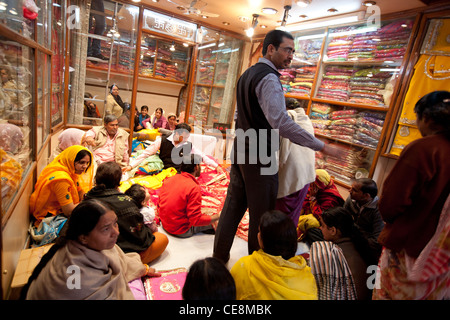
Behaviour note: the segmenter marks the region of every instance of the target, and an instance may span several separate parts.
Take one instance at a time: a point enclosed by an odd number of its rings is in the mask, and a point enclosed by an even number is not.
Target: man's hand
[[[344,150],[343,150],[340,148],[333,146],[329,144],[325,144],[323,149],[320,151],[326,155],[332,156],[338,158],[343,158],[345,154]]]
[[[85,144],[92,146],[96,146],[97,145],[94,139],[95,138],[90,137],[86,137],[85,142],[84,140]]]
[[[219,220],[219,216],[220,218],[219,214],[215,214],[211,216],[211,222],[215,222],[215,221]]]

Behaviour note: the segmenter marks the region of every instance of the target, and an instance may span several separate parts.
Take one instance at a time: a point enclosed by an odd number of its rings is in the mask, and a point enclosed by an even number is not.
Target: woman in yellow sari
[[[79,175],[92,171],[92,153],[86,148],[79,145],[75,145],[66,149],[62,152],[48,165],[44,168],[39,177],[35,186],[35,190],[30,197],[30,213],[35,217],[34,227],[38,228],[37,233],[41,235],[42,228],[41,223],[46,217],[57,217],[61,215],[68,217],[77,204],[82,200],[85,192],[81,187],[79,181]]]
[[[318,296],[316,282],[310,268],[303,257],[295,255],[297,248],[297,235],[295,226],[289,216],[276,209],[265,213],[261,218],[258,236],[258,241],[261,248],[253,253],[238,260],[232,268],[230,272],[236,283],[236,299],[241,300],[317,300]]]

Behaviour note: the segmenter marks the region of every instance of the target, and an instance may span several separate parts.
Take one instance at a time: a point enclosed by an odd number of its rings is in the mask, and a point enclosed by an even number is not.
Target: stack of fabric
[[[358,120],[357,131],[354,136],[354,140],[356,143],[374,148],[376,148],[381,135],[382,130],[384,123],[385,114],[376,112],[370,112],[366,111],[361,113],[360,111]]]
[[[156,64],[155,75],[161,77],[166,77],[166,69],[167,65],[163,62],[161,61],[157,61]]]
[[[350,92],[349,82],[355,70],[350,66],[328,65],[325,69],[325,74],[323,75],[321,83],[318,92],[317,97],[324,99],[342,101],[347,101],[349,97],[349,90]]]
[[[310,117],[314,129],[314,133],[323,135],[330,136],[330,132],[328,127],[331,123],[330,117],[330,113],[333,111],[330,105],[326,104],[318,103],[312,103]]]
[[[366,33],[357,34],[354,36],[352,44],[348,54],[348,60],[373,60],[375,55],[377,41],[373,40],[377,33],[375,32],[370,32]]]
[[[391,76],[391,72],[385,72],[381,71],[381,68],[367,68],[355,72],[349,82],[350,86],[350,93],[348,102],[363,104],[376,105],[383,105],[385,104],[383,95],[379,91],[384,89],[388,80]]]
[[[286,69],[280,70],[281,75],[280,77],[280,81],[282,85],[284,93],[292,91],[291,90],[291,88],[290,83],[294,80],[296,75],[296,70],[293,68],[289,68],[291,69]]]
[[[353,136],[356,132],[357,123],[358,111],[354,109],[349,109],[347,110],[343,110],[333,111],[330,116],[331,122],[328,128],[330,132],[330,136],[337,139],[345,141],[352,142],[353,140]]]
[[[180,81],[182,80],[180,76],[180,73],[177,66],[173,64],[167,64],[166,67],[166,78]]]
[[[329,43],[327,49],[327,53],[326,53],[328,61],[347,61],[348,57],[349,51],[352,48],[353,38],[352,36],[339,36],[337,37],[333,37]],[[334,30],[334,32],[340,32],[340,28],[339,30]]]
[[[375,53],[375,59],[379,60],[388,59],[403,59],[409,39],[413,22],[412,20],[404,20],[400,21],[393,22],[383,27],[377,31],[377,39],[378,41]]]
[[[116,71],[129,73],[134,67],[134,61],[135,51],[134,47],[130,47],[122,45],[120,45],[118,49],[120,54],[119,55],[118,60],[116,66]]]
[[[316,66],[304,66],[299,68],[295,69],[295,77],[293,81],[294,82],[290,82],[290,92],[294,94],[305,95],[309,96],[311,91],[315,73],[317,68]]]

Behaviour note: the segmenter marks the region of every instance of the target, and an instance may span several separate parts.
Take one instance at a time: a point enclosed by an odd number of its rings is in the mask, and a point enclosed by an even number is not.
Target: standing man
[[[286,111],[285,100],[278,69],[284,69],[290,66],[295,50],[293,36],[285,31],[273,30],[266,35],[263,45],[263,57],[254,65],[245,71],[238,81],[237,90],[237,108],[236,135],[233,146],[230,179],[226,198],[216,231],[213,256],[225,262],[229,261],[229,254],[239,223],[248,207],[250,216],[248,240],[248,248],[249,254],[259,249],[257,237],[260,218],[265,212],[274,209],[278,190],[278,178],[276,156],[278,149],[279,134],[295,143],[324,153],[338,156],[339,152],[334,148],[325,144],[303,129],[290,118]]]
[[[128,164],[129,159],[128,150],[128,139],[129,135],[125,130],[118,127],[118,118],[114,115],[110,114],[105,116],[104,121],[104,126],[95,126],[86,133],[86,143],[93,147],[92,150],[95,160],[98,165],[104,162],[108,162],[113,161],[119,164],[124,169]]]

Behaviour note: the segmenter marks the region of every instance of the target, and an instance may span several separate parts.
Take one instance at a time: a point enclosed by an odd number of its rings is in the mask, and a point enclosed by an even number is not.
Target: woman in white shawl
[[[59,238],[37,265],[29,279],[27,285],[22,289],[21,297],[30,300],[102,300],[106,299],[119,300],[131,300],[135,297],[127,283],[133,280],[145,276],[160,276],[154,270],[141,262],[140,256],[136,253],[125,253],[115,244],[119,234],[116,215],[109,205],[98,200],[93,199],[83,201],[75,208],[70,217],[65,235]]]
[[[294,144],[288,139],[280,138],[279,163],[279,170],[278,174],[279,180],[279,185],[277,199],[275,209],[279,210],[289,215],[293,221],[295,226],[297,226],[301,209],[305,198],[307,194],[310,183],[315,180],[315,152],[311,149]],[[289,116],[301,127],[314,136],[314,130],[311,121],[299,103],[297,99],[291,98],[286,98],[286,106]]]

